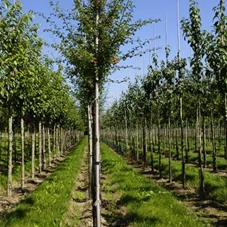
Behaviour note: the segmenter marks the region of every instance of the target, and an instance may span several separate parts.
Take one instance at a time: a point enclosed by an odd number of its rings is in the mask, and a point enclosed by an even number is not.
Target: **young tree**
[[[199,190],[200,198],[203,199],[205,195],[204,176],[203,168],[202,164],[201,143],[201,81],[203,70],[203,65],[202,60],[204,56],[205,52],[205,45],[206,43],[204,37],[204,33],[201,29],[201,22],[200,9],[198,8],[198,4],[196,0],[190,0],[190,7],[189,11],[190,17],[187,19],[182,20],[182,26],[185,37],[190,45],[194,53],[193,57],[190,62],[192,69],[192,73],[194,77],[194,82],[195,92],[197,96],[196,122],[196,132],[198,152],[199,176],[200,181]]]
[[[134,55],[135,50],[132,50],[127,53],[121,53],[120,48],[123,45],[133,42],[133,38],[132,37],[138,29],[145,25],[150,24],[153,20],[139,20],[133,23],[133,2],[130,0],[116,0],[112,1],[98,0],[91,0],[83,3],[79,0],[75,0],[74,10],[67,16],[63,15],[58,5],[56,7],[57,17],[63,20],[64,28],[66,29],[65,33],[54,30],[53,32],[61,38],[60,50],[66,59],[69,65],[69,70],[74,77],[78,77],[81,84],[88,89],[86,85],[91,84],[92,90],[91,102],[93,106],[94,114],[94,127],[93,131],[94,151],[95,162],[93,163],[95,168],[95,195],[93,204],[94,212],[94,225],[98,227],[100,226],[100,183],[99,175],[100,171],[99,122],[99,97],[105,83],[110,72],[119,60],[123,60]],[[77,20],[77,26],[74,25]]]

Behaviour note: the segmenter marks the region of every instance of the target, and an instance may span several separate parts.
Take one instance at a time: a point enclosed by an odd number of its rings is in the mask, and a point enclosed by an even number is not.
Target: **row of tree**
[[[212,27],[212,32],[202,30],[200,11],[196,0],[190,0],[189,18],[181,21],[182,30],[185,38],[188,42],[194,54],[190,58],[190,67],[187,67],[187,63],[186,59],[180,57],[180,47],[177,54],[173,60],[169,60],[170,47],[166,45],[166,60],[159,63],[156,51],[153,56],[153,64],[148,67],[148,73],[142,77],[137,77],[134,83],[130,83],[126,92],[123,93],[119,100],[114,102],[112,106],[108,109],[103,117],[103,127],[108,128],[115,132],[116,143],[119,144],[119,133],[124,127],[125,135],[124,142],[127,152],[129,148],[128,142],[129,140],[128,130],[142,129],[143,138],[142,147],[143,152],[142,156],[145,166],[147,163],[147,132],[153,132],[157,133],[157,148],[159,156],[159,171],[161,177],[161,144],[160,137],[162,130],[167,129],[166,140],[171,144],[170,140],[173,136],[174,130],[179,127],[178,138],[180,141],[179,149],[181,154],[182,164],[182,183],[184,188],[185,182],[185,158],[188,160],[185,155],[188,138],[188,128],[195,128],[194,140],[195,138],[195,150],[198,154],[198,164],[200,179],[199,191],[202,199],[204,195],[204,173],[203,168],[206,164],[206,140],[208,127],[212,146],[213,170],[217,172],[216,159],[216,149],[217,133],[216,126],[220,125],[224,128],[223,133],[218,134],[224,139],[223,157],[227,158],[227,104],[226,100],[227,58],[226,52],[227,30],[226,31],[227,22],[225,14],[225,5],[224,0],[220,0],[219,4],[214,9],[214,23]],[[149,149],[152,150],[151,145],[153,145],[149,139]],[[134,141],[136,141],[136,133],[133,133],[134,137]],[[171,162],[171,150],[170,148],[169,157]],[[205,157],[202,159],[202,152]]]
[[[24,187],[24,177],[25,173],[24,166],[24,128],[30,128],[35,137],[35,132],[39,130],[39,138],[40,142],[39,149],[39,171],[41,172],[45,165],[45,159],[42,157],[45,147],[40,144],[45,143],[45,134],[56,133],[60,135],[60,129],[73,129],[82,130],[83,124],[78,107],[76,106],[77,102],[69,86],[63,76],[63,68],[60,64],[56,65],[49,57],[43,54],[44,40],[38,37],[38,30],[39,26],[33,22],[34,13],[31,11],[24,14],[20,1],[16,1],[12,4],[7,0],[3,0],[0,4],[0,92],[1,114],[1,126],[3,130],[6,126],[8,130],[8,195],[11,195],[12,189],[12,173],[13,167],[12,163],[13,147],[13,135],[18,125],[21,131],[21,169],[22,187]],[[34,155],[32,151],[30,156]]]

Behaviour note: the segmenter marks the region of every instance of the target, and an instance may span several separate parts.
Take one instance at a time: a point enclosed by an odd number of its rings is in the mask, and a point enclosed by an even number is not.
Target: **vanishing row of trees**
[[[199,171],[200,181],[199,189],[200,197],[204,198],[204,167],[206,167],[206,152],[208,141],[209,140],[212,152],[213,164],[213,171],[217,171],[216,156],[217,158],[217,142],[224,144],[218,148],[223,152],[218,154],[227,159],[227,104],[226,100],[227,58],[226,46],[227,38],[227,23],[225,12],[224,0],[220,0],[218,6],[214,8],[214,23],[212,28],[212,32],[202,30],[200,11],[196,0],[190,0],[189,18],[181,21],[182,30],[185,38],[188,42],[194,54],[189,58],[190,64],[190,70],[187,66],[187,60],[180,57],[180,46],[177,55],[173,60],[169,60],[170,49],[168,45],[166,47],[166,60],[159,63],[156,51],[153,56],[153,64],[148,67],[148,73],[143,77],[137,77],[134,83],[130,83],[126,92],[123,93],[119,100],[114,102],[111,108],[108,109],[103,117],[104,137],[111,137],[117,147],[122,146],[122,138],[124,142],[125,151],[131,155],[130,152],[137,151],[133,156],[138,160],[141,156],[145,166],[148,161],[147,150],[151,151],[151,166],[153,170],[152,152],[157,150],[159,157],[159,173],[162,177],[161,168],[161,158],[163,150],[163,143],[168,144],[169,168],[169,179],[171,182],[171,161],[174,142],[177,153],[181,153],[182,171],[182,185],[185,186],[185,162],[188,162],[188,156],[190,139],[194,141],[194,149],[198,156],[197,163]],[[142,135],[142,141],[139,146],[139,131]],[[143,149],[140,157],[139,153],[139,149]],[[111,129],[112,133],[107,133]]]
[[[21,162],[21,177],[22,181],[21,185],[24,189],[25,165],[25,151],[24,140],[25,130],[29,129],[32,134],[30,156],[32,159],[32,178],[34,178],[35,135],[38,130],[39,134],[39,173],[46,167],[46,160],[45,151],[48,147],[49,157],[49,165],[51,162],[51,152],[55,149],[60,151],[58,139],[62,135],[66,136],[66,133],[70,139],[75,138],[72,134],[77,129],[78,131],[83,129],[83,123],[80,116],[80,112],[76,105],[76,100],[72,93],[70,88],[63,76],[63,68],[60,64],[56,65],[53,60],[42,54],[44,42],[38,35],[38,25],[33,22],[34,13],[30,11],[24,15],[20,1],[16,1],[12,4],[7,0],[3,0],[0,4],[0,95],[1,125],[2,129],[7,128],[8,132],[8,143],[7,156],[1,155],[1,158],[7,158],[8,168],[8,180],[7,189],[9,197],[12,192],[12,184],[13,154],[16,152],[13,145],[13,135],[20,130],[21,136]],[[63,150],[65,139],[61,139],[61,145]],[[48,143],[44,142],[48,137]],[[53,147],[49,144],[53,142]],[[3,159],[1,163],[3,165],[4,161]]]

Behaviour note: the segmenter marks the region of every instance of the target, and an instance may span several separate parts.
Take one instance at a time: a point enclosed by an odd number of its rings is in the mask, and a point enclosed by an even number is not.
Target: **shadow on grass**
[[[227,225],[227,219],[222,219],[224,220],[218,220],[216,224],[215,222],[215,226],[218,227],[226,227]]]
[[[149,197],[144,197],[142,198],[137,196],[139,195],[134,195],[136,196],[125,194],[127,195],[124,195],[118,200],[116,205],[121,206],[126,205],[133,202],[134,203],[138,203],[138,206],[141,202],[142,203],[149,200],[151,198]]]
[[[129,212],[128,210],[126,214],[126,209],[124,205],[133,201],[134,201],[134,203],[136,198],[138,203],[143,202],[142,200],[139,200],[135,197],[128,196],[124,196],[123,198],[118,201],[115,205],[114,209],[110,209],[111,205],[109,201],[103,201],[102,206],[106,208],[105,209],[109,211],[107,214],[102,215],[109,224],[108,226],[111,227],[126,227],[130,226],[135,222],[138,224],[143,224],[145,223],[150,225],[148,226],[152,226],[156,223],[160,222],[161,221],[154,217],[148,217],[140,216],[138,213],[134,212]]]
[[[27,206],[26,208],[18,208],[12,212],[4,215],[3,217],[4,219],[4,225],[3,225],[4,227],[11,226],[12,223],[11,222],[15,220],[13,219],[21,220],[25,218],[26,218],[27,212],[28,214],[30,210]]]

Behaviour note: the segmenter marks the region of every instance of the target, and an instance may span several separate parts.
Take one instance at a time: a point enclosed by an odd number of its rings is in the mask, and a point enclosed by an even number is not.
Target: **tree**
[[[132,52],[126,53],[121,53],[120,48],[121,46],[134,41],[132,37],[137,30],[143,26],[153,22],[152,20],[148,20],[132,22],[133,3],[131,0],[116,0],[108,2],[104,0],[91,0],[86,3],[82,3],[80,0],[76,0],[74,8],[70,14],[65,17],[65,16],[56,4],[55,6],[57,18],[63,19],[64,28],[67,29],[65,33],[59,32],[59,30],[52,30],[55,34],[61,38],[61,43],[58,47],[68,62],[69,70],[74,77],[78,77],[81,87],[86,90],[92,88],[91,102],[93,106],[94,114],[94,129],[93,129],[95,165],[95,196],[93,204],[94,212],[94,225],[100,227],[100,189],[99,180],[100,164],[99,131],[99,97],[105,83],[109,74],[117,62],[132,56]],[[78,22],[76,27],[72,22]],[[71,21],[66,19],[73,19]]]
[[[200,11],[197,2],[194,0],[190,0],[190,7],[189,12],[191,18],[182,20],[182,26],[185,37],[186,38],[194,53],[193,57],[191,60],[190,64],[192,68],[192,73],[194,77],[195,83],[194,85],[197,98],[196,121],[196,132],[197,142],[196,142],[198,149],[198,164],[199,169],[200,183],[199,188],[200,198],[203,199],[205,195],[204,176],[202,164],[201,145],[201,81],[203,70],[203,65],[202,60],[204,56],[205,52],[205,46],[206,44],[204,36],[205,36],[204,32],[201,29],[201,20]]]

